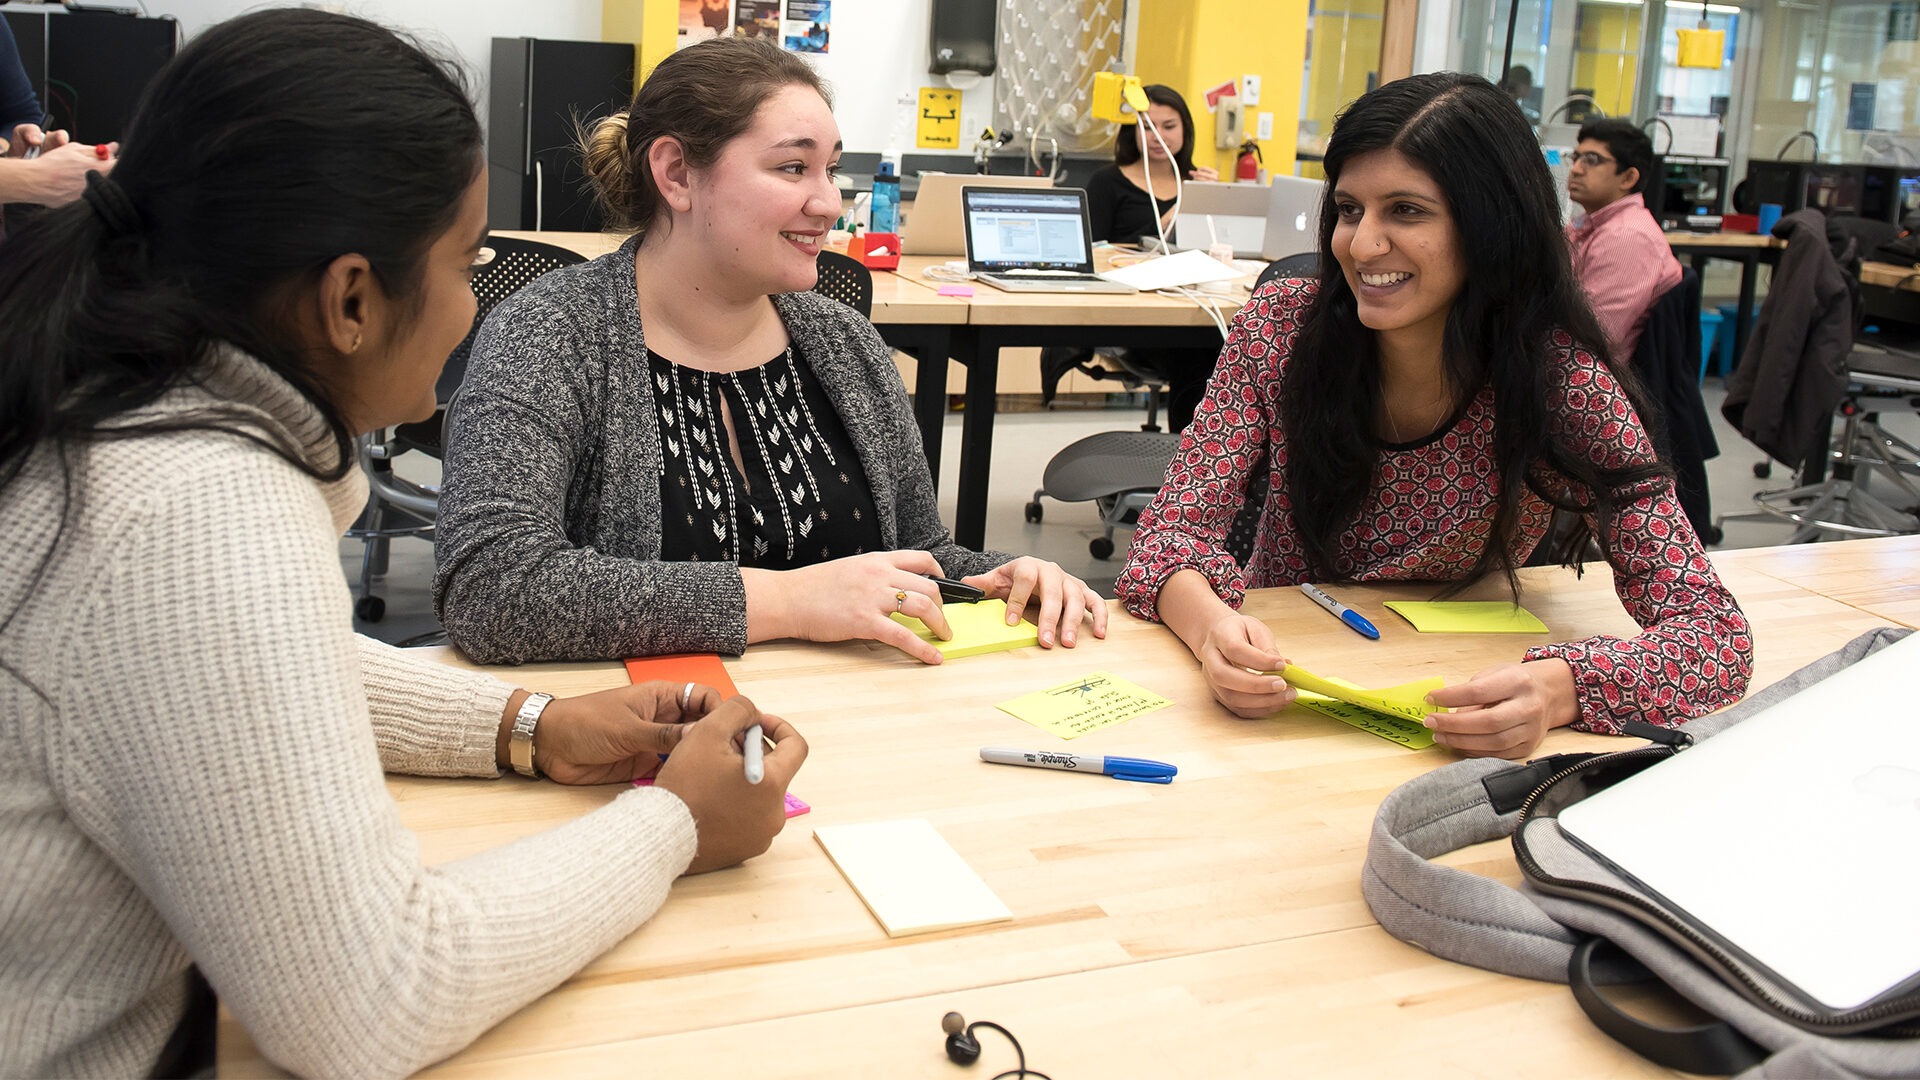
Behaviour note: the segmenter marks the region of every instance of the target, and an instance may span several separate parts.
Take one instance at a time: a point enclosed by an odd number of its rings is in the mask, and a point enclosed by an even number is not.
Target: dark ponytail
[[[160,73],[141,100],[112,174],[91,181],[83,199],[42,214],[0,245],[0,491],[15,481],[38,445],[53,443],[63,459],[79,444],[164,430],[216,429],[259,441],[262,437],[218,412],[153,422],[125,417],[186,380],[215,344],[228,341],[254,355],[312,401],[332,430],[337,452],[330,461],[308,462],[294,446],[271,447],[312,476],[335,479],[351,467],[350,434],[286,318],[285,304],[341,254],[363,254],[389,296],[418,301],[425,252],[454,219],[460,199],[481,165],[481,132],[459,76],[416,44],[363,19],[304,9],[275,9],[237,17],[203,32]]]

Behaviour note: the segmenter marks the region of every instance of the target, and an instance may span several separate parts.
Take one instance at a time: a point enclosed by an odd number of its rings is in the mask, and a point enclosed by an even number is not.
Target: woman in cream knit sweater
[[[459,83],[415,46],[361,19],[283,8],[237,18],[197,37],[148,89],[113,175],[0,245],[0,744],[0,1075],[176,1075],[209,1067],[215,993],[279,1064],[304,1073],[362,1077],[410,1072],[456,1050],[630,933],[659,907],[676,875],[729,865],[765,850],[782,823],[781,797],[806,748],[785,723],[703,688],[643,686],[550,702],[490,678],[426,663],[353,635],[336,542],[366,498],[348,453],[351,434],[430,414],[437,369],[474,318],[467,271],[484,239],[486,195],[479,128]],[[658,779],[567,825],[495,851],[428,870],[383,787],[382,771],[496,778],[506,766],[568,783]],[[745,784],[737,739],[756,721],[775,739],[760,786]]]

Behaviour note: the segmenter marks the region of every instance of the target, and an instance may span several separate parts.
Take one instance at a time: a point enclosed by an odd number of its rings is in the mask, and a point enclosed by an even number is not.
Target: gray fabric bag
[[[1466,760],[1447,765],[1398,787],[1378,808],[1363,875],[1363,893],[1378,922],[1393,936],[1444,958],[1503,973],[1573,985],[1576,999],[1602,1030],[1657,1063],[1693,1073],[1737,1073],[1744,1078],[1920,1078],[1920,993],[1843,1014],[1824,1013],[1739,960],[1713,949],[1711,932],[1699,935],[1689,922],[1564,839],[1553,815],[1557,809],[1674,753],[1674,746],[1711,736],[1912,632],[1887,628],[1870,632],[1731,709],[1672,730],[1632,724],[1629,729],[1664,744],[1609,754],[1564,754],[1521,765],[1499,760]],[[1650,974],[1721,1022],[1690,1028],[1657,1028],[1616,1009],[1595,986],[1644,980]],[[1511,836],[1526,880],[1520,889],[1429,861],[1443,852]],[[1889,858],[1914,858],[1909,852],[1887,852]]]

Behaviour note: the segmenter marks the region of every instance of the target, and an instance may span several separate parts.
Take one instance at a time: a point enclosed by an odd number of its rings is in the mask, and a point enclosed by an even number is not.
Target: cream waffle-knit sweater
[[[132,1075],[148,1072],[184,1013],[194,963],[271,1059],[302,1074],[358,1077],[407,1073],[457,1050],[630,933],[658,908],[695,851],[695,826],[684,804],[662,789],[634,789],[568,825],[458,862],[427,868],[384,787],[383,772],[494,778],[496,734],[511,686],[421,660],[354,634],[336,544],[366,498],[358,471],[331,485],[314,481],[264,448],[229,434],[190,432],[137,437],[73,450],[72,510],[55,549],[64,486],[55,456],[44,448],[0,495],[0,618],[13,611],[0,639],[0,1076]],[[291,387],[253,359],[229,350],[141,416],[172,416],[214,408],[319,462],[334,458],[321,418]]]

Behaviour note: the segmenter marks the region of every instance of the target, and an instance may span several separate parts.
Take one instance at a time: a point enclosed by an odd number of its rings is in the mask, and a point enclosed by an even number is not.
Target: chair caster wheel
[[[1041,503],[1036,500],[1026,504],[1024,510],[1024,518],[1027,523],[1040,523],[1043,518],[1044,509]]]
[[[385,611],[385,602],[383,598],[376,596],[366,596],[357,601],[354,608],[356,617],[362,621],[371,623],[382,621]]]
[[[1752,465],[1752,473],[1755,478],[1764,479],[1770,478],[1771,474],[1771,462],[1761,462]]]
[[[1089,541],[1089,552],[1095,559],[1106,560],[1112,556],[1115,550],[1115,546],[1111,539],[1100,537]]]

